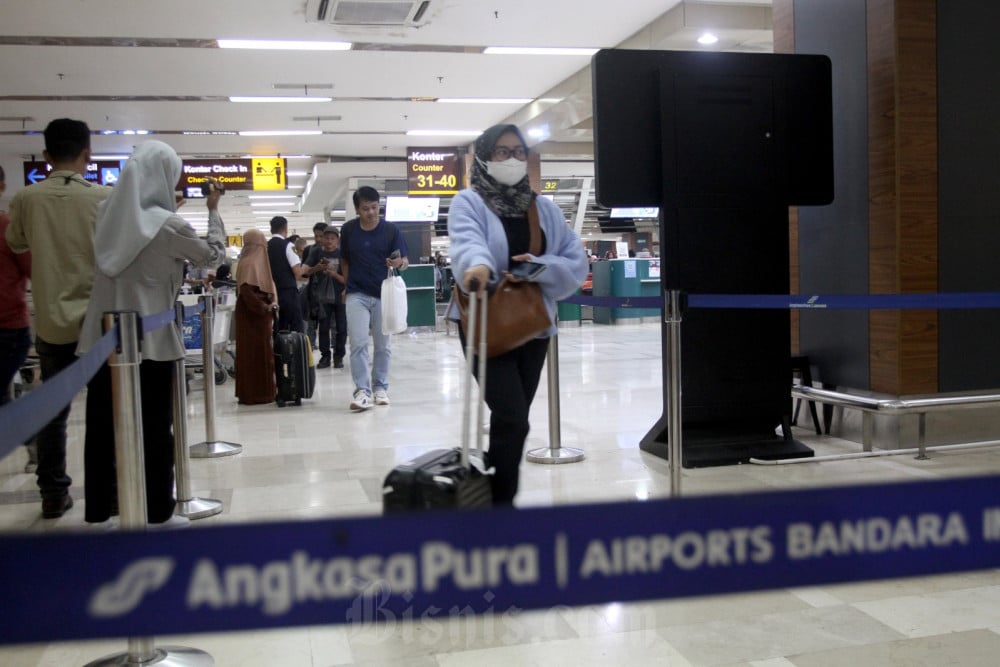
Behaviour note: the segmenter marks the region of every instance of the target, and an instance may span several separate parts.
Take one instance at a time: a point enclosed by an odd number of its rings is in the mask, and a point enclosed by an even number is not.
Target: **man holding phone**
[[[402,271],[408,267],[408,251],[403,236],[398,227],[380,216],[380,194],[370,186],[362,186],[353,194],[353,202],[359,216],[345,223],[341,230],[341,266],[346,286],[346,311],[351,373],[355,388],[350,407],[351,411],[364,411],[375,405],[389,405],[388,380],[391,357],[391,336],[382,333],[381,286],[389,267]],[[374,354],[370,365],[368,346],[370,337],[374,339]]]

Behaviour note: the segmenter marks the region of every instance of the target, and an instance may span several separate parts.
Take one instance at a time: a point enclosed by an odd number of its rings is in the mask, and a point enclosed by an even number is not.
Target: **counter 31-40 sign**
[[[458,152],[456,148],[412,148],[407,148],[408,195],[448,195],[457,193],[461,186]]]

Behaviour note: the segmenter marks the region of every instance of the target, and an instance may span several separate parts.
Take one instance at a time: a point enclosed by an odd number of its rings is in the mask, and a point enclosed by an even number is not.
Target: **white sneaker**
[[[92,522],[84,524],[88,530],[99,533],[117,531],[120,527],[120,520],[119,516],[113,516],[106,520],[101,522]]]
[[[354,411],[363,411],[372,407],[371,398],[366,391],[362,389],[357,389],[354,394],[352,402],[350,404],[350,409]]]
[[[169,530],[189,527],[191,523],[190,519],[187,517],[175,514],[165,521],[160,523],[150,524],[147,525],[147,530]]]
[[[376,405],[389,405],[390,401],[386,390],[383,389],[375,390],[374,399]]]

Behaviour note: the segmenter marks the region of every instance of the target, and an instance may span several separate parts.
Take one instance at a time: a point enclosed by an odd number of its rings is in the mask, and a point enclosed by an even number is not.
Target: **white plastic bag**
[[[407,303],[407,289],[405,283],[395,270],[390,268],[387,277],[383,282],[381,288],[382,332],[386,335],[401,333],[406,330],[408,310]]]

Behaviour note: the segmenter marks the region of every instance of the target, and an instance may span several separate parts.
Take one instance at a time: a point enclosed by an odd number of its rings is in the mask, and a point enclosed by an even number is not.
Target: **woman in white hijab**
[[[94,238],[96,269],[94,284],[77,351],[81,355],[87,352],[101,336],[103,312],[135,311],[141,316],[153,315],[172,308],[182,283],[184,259],[196,266],[218,266],[225,258],[225,230],[218,212],[219,191],[215,190],[206,198],[209,215],[207,239],[203,241],[175,209],[182,202],[175,194],[183,164],[171,147],[156,140],[139,144],[126,164],[112,192],[99,209]],[[155,524],[171,521],[175,504],[173,491],[172,364],[184,355],[183,343],[175,326],[168,325],[145,335],[142,340],[140,374],[148,523]],[[116,507],[114,436],[110,372],[106,363],[88,386],[85,449],[85,520],[91,524],[107,521]],[[183,523],[187,520],[178,517],[171,522]]]

